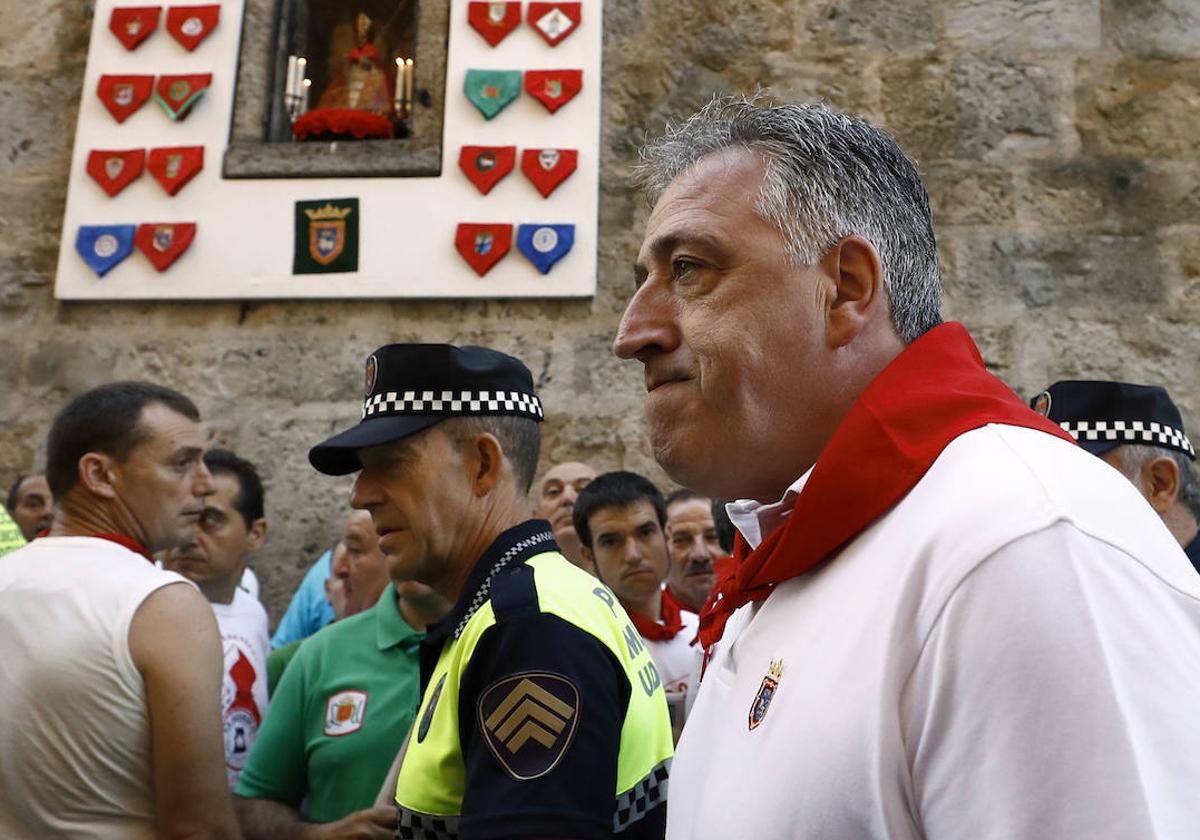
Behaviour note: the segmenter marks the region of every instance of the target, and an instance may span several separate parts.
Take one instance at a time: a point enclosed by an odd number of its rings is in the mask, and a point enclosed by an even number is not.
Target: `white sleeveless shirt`
[[[162,571],[136,553],[108,540],[86,537],[46,537],[0,559],[0,836],[9,840],[52,837],[140,839],[155,837],[149,724],[144,683],[130,656],[128,634],[132,617],[143,601],[161,586],[188,582],[178,574]]]

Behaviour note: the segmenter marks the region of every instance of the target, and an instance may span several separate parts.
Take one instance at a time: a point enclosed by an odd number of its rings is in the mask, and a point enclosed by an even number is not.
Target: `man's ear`
[[[494,435],[486,432],[475,435],[469,445],[468,460],[472,475],[472,486],[476,497],[481,498],[489,494],[497,485],[510,468],[500,443]]]
[[[581,542],[580,547],[580,553],[581,557],[595,568],[596,568],[598,578],[598,566],[596,566],[594,555],[591,548]]]
[[[865,328],[880,304],[886,306],[882,264],[874,246],[860,235],[847,236],[835,244],[821,260],[822,271],[834,281],[834,293],[828,304],[827,318],[827,332],[829,347],[834,348],[843,347],[851,343]]]
[[[1141,472],[1141,478],[1143,493],[1155,511],[1162,515],[1170,509],[1178,498],[1180,487],[1180,474],[1178,464],[1170,457],[1162,456],[1154,458],[1144,465]]]
[[[115,472],[115,464],[111,457],[103,453],[89,452],[80,458],[78,465],[78,474],[79,482],[91,493],[106,499],[114,499],[117,494],[115,486],[116,477]]]
[[[264,544],[268,529],[265,518],[258,518],[250,526],[247,533],[247,539],[249,547],[251,551],[256,551]]]

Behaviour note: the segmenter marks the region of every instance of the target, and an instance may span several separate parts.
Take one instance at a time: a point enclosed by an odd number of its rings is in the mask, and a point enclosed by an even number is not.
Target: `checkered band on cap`
[[[656,807],[665,806],[667,796],[671,758],[658,765],[626,792],[616,798],[613,827],[615,833],[621,833],[643,818]]]
[[[1058,424],[1078,441],[1108,441],[1166,447],[1185,452],[1195,459],[1195,450],[1183,431],[1162,423],[1141,421],[1085,421],[1073,422],[1065,421]]]
[[[397,828],[394,837],[398,840],[457,840],[459,829],[459,818],[455,816],[438,816],[420,813],[398,806]]]
[[[421,415],[493,415],[497,414],[522,415],[538,420],[543,419],[543,410],[539,399],[536,395],[514,391],[398,391],[382,392],[367,398],[364,403],[362,418],[386,416]]]

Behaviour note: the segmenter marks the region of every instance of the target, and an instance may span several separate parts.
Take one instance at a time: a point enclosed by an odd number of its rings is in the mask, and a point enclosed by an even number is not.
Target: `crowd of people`
[[[648,430],[657,460],[678,485],[667,494],[646,476],[577,461],[541,464],[540,425],[547,411],[523,362],[491,348],[389,344],[368,355],[360,421],[308,450],[316,473],[356,476],[342,527],[305,575],[272,636],[252,566],[269,536],[265,488],[255,465],[228,449],[206,449],[196,404],[174,389],[143,382],[111,382],[76,396],[57,413],[45,439],[45,473],[15,476],[0,521],[0,574],[0,837],[478,838],[1188,838],[1200,824],[1200,733],[1189,713],[1200,701],[1200,487],[1181,413],[1162,385],[1062,380],[1024,402],[987,371],[965,328],[942,321],[932,216],[915,166],[884,131],[821,106],[776,105],[720,98],[645,148],[640,180],[655,202],[613,352],[644,366]]]

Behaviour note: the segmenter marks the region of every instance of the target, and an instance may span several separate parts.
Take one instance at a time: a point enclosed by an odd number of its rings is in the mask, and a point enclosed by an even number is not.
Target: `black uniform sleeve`
[[[460,840],[505,840],[524,837],[611,838],[620,737],[631,689],[621,665],[603,643],[564,619],[538,611],[532,570],[521,564],[495,576],[491,597],[498,621],[482,637],[462,678],[459,711],[466,784],[460,824]]]

